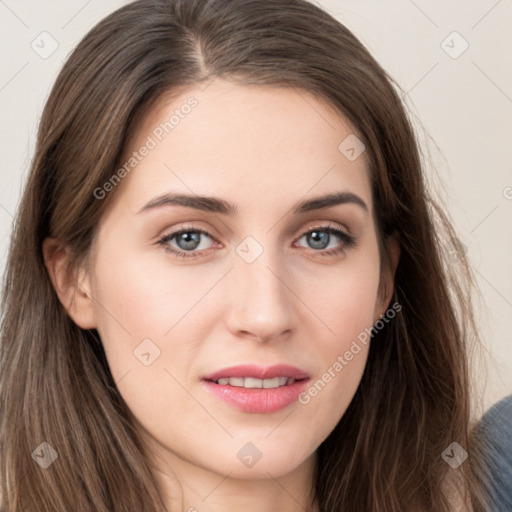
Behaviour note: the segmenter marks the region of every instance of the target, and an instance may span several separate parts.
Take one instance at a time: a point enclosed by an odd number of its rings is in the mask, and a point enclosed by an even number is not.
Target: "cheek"
[[[319,444],[335,427],[350,403],[360,382],[366,363],[371,336],[371,329],[374,324],[379,278],[379,260],[376,246],[374,251],[370,250],[362,257],[345,266],[340,265],[338,271],[318,281],[319,286],[315,287],[306,295],[308,302],[323,326],[317,330],[315,345],[318,363],[315,369],[315,378],[310,381],[307,389],[299,398],[299,404],[303,407],[309,417],[314,418],[314,433]]]
[[[116,254],[114,266],[108,257],[108,247],[104,246],[105,250],[97,259],[95,269],[95,293],[98,328],[112,375],[121,395],[140,423],[147,431],[159,433],[156,437],[164,440],[183,437],[184,423],[189,436],[194,429],[201,430],[210,419],[186,389],[189,375],[192,371],[201,340],[197,334],[199,317],[205,313],[201,298],[218,280],[221,273],[209,271],[198,277],[200,271],[178,266],[155,264],[142,258],[133,258]],[[202,422],[190,423],[182,418],[201,418]],[[211,428],[217,427],[212,421]]]
[[[297,283],[298,292],[312,312],[324,326],[325,336],[321,336],[324,353],[332,356],[334,352],[345,348],[350,341],[366,328],[371,327],[374,321],[377,303],[380,274],[378,249],[375,243],[366,247],[364,251],[360,250],[356,255],[348,257],[338,265],[327,267],[305,278]]]
[[[161,352],[162,359],[165,355],[164,347],[173,338],[173,350],[178,350],[183,357],[195,345],[190,342],[198,323],[190,320],[197,320],[204,309],[201,299],[210,288],[218,281],[222,271],[217,271],[168,264],[163,256],[158,264],[151,258],[144,259],[117,254],[115,259],[108,258],[109,251],[107,246],[104,252],[96,261],[94,294],[96,299],[95,310],[99,331],[113,372],[120,372],[133,363],[134,351],[145,340],[150,339]]]

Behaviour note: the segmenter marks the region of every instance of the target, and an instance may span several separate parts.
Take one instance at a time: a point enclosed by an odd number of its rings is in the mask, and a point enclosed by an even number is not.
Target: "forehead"
[[[223,197],[239,206],[239,210],[275,212],[289,202],[294,203],[302,197],[347,190],[361,196],[371,210],[371,191],[365,153],[354,159],[353,152],[347,154],[346,148],[357,142],[355,131],[347,119],[324,102],[307,92],[293,88],[246,85],[216,79],[209,84],[190,88],[170,97],[163,97],[156,103],[137,128],[123,162],[129,170],[117,192],[131,211],[137,210],[154,195],[170,191]]]

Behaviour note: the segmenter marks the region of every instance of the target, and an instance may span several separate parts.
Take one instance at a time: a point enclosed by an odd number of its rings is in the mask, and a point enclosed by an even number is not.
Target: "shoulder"
[[[510,427],[512,419],[512,395],[510,395],[505,397],[489,409],[484,415],[479,425],[482,425],[493,430],[509,434],[512,438],[512,432],[510,432]]]
[[[493,506],[492,510],[498,512],[512,510],[512,395],[504,398],[490,408],[484,415],[475,429],[475,440],[480,446],[482,458],[482,464],[486,481],[486,486]]]
[[[512,394],[501,400],[490,408],[484,415],[476,427],[476,435],[483,441],[483,445],[490,456],[492,456],[494,461],[512,468]]]

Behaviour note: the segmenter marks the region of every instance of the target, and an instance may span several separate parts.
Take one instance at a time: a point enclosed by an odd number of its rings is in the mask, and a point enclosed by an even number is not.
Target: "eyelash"
[[[316,231],[323,232],[334,235],[341,239],[342,243],[340,247],[334,249],[324,250],[311,250],[315,253],[319,253],[319,255],[328,257],[337,255],[344,250],[356,246],[356,238],[339,229],[329,225],[315,226],[304,232],[299,236],[299,240],[306,235]],[[159,239],[157,243],[164,246],[165,251],[179,257],[185,258],[190,257],[198,257],[201,251],[194,250],[189,252],[181,251],[174,249],[167,243],[179,235],[190,232],[203,234],[214,240],[214,239],[207,231],[191,226],[185,226],[179,230],[163,236]],[[209,252],[209,249],[204,250]]]

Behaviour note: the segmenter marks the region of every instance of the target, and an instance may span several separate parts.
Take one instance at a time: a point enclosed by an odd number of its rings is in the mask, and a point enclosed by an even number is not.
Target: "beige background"
[[[485,303],[478,309],[479,321],[490,355],[487,374],[481,373],[481,384],[485,388],[484,405],[488,406],[512,391],[512,84],[512,0],[438,0],[429,2],[417,0],[325,0],[318,3],[351,29],[406,92],[407,104],[418,121],[418,133],[443,182],[444,199],[457,227],[460,239],[466,247]],[[120,0],[0,0],[1,73],[0,77],[1,135],[2,146],[0,173],[0,270],[4,268],[12,220],[33,152],[38,120],[48,93],[65,58],[86,32],[104,16],[127,2]],[[43,54],[52,50],[52,45],[58,45],[51,55]]]

